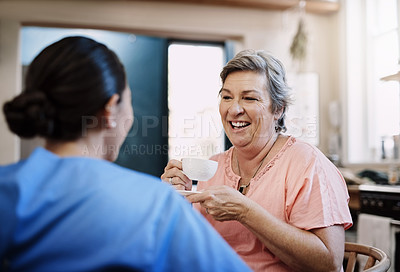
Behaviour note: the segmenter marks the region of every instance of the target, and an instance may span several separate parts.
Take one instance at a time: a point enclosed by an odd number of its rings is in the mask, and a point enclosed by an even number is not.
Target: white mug
[[[186,175],[192,180],[203,181],[207,181],[214,176],[218,167],[218,163],[216,161],[204,159],[196,158],[182,158],[182,169],[185,175]]]

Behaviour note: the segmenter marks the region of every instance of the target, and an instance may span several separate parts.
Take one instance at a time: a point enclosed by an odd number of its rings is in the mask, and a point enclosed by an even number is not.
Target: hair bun
[[[54,131],[54,125],[55,109],[43,92],[34,90],[36,91],[25,91],[10,101],[4,104],[3,109],[10,130],[19,136],[25,138],[31,138],[35,136],[51,137]]]

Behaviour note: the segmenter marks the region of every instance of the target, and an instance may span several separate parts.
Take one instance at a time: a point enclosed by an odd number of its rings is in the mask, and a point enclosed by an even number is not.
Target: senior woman
[[[214,177],[207,182],[199,182],[197,189],[203,193],[189,195],[186,199],[194,204],[200,211],[254,271],[341,271],[344,252],[344,231],[352,225],[352,221],[348,206],[349,197],[345,183],[339,171],[316,147],[281,133],[285,131],[285,112],[289,103],[289,89],[286,82],[284,68],[280,61],[264,51],[245,50],[236,55],[223,69],[220,75],[223,85],[220,91],[220,102],[219,109],[224,129],[233,146],[225,152],[212,157],[218,164],[218,169]],[[161,179],[171,182],[177,189],[191,189],[191,180],[181,172],[181,162],[172,159],[166,167]]]

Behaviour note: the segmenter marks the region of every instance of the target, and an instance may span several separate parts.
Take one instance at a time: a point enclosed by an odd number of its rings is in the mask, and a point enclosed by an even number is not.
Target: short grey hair
[[[221,79],[223,84],[230,73],[238,71],[253,71],[265,75],[267,79],[267,84],[266,89],[268,90],[271,100],[271,112],[274,113],[282,109],[283,109],[282,114],[278,120],[275,128],[277,132],[285,132],[287,129],[285,125],[285,115],[287,108],[291,101],[290,96],[290,89],[286,81],[286,73],[283,64],[275,57],[263,50],[254,50],[248,49],[240,52],[226,64],[220,74]]]

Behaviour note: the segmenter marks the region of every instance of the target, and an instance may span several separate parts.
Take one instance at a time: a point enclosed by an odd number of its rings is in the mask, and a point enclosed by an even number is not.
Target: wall
[[[282,60],[289,71],[294,69],[289,53],[290,44],[297,27],[297,14],[296,10],[280,11],[273,11],[253,9],[185,4],[150,3],[146,2],[124,1],[78,1],[0,0],[0,69],[0,102],[3,102],[19,92],[20,81],[19,54],[19,25],[73,26],[110,29],[134,32],[132,33],[167,37],[216,40],[220,41],[229,39],[237,41],[236,51],[245,48],[266,49]],[[304,66],[304,71],[317,72],[320,77],[320,147],[323,152],[327,152],[328,144],[329,123],[327,110],[329,101],[339,99],[338,80],[338,14],[326,15],[307,14],[306,26],[310,44],[307,59]],[[8,133],[1,114],[0,131],[1,146],[0,159],[0,164],[14,161],[18,159],[18,141]]]
[[[20,63],[19,52],[19,23],[11,20],[0,20],[0,100],[0,105],[2,105],[19,90],[21,85],[22,69],[19,63]],[[0,119],[0,164],[6,163],[11,161],[15,161],[18,158],[20,151],[19,139],[9,132],[8,128],[1,110]]]

